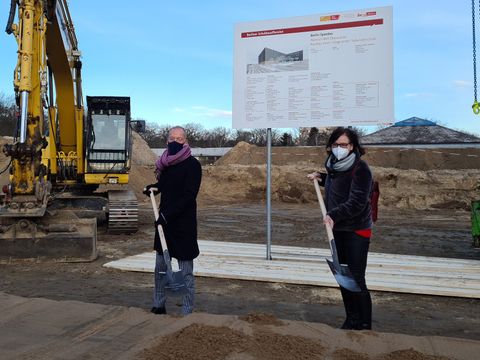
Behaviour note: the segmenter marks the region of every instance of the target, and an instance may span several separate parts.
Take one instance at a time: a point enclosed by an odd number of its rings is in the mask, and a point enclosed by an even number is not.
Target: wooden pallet
[[[265,245],[200,240],[199,245],[201,254],[195,261],[195,275],[199,276],[286,283],[338,287],[325,260],[330,254],[328,249],[281,246],[272,245],[271,252],[273,260],[266,260]],[[480,261],[459,259],[374,253],[369,253],[367,272],[367,285],[371,290],[474,298],[480,298]],[[153,272],[155,260],[155,252],[149,252],[107,263],[103,266],[130,271]]]

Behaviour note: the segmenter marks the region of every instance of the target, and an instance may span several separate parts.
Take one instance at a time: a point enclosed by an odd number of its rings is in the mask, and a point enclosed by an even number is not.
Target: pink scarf
[[[168,149],[165,150],[156,162],[156,170],[155,172],[158,181],[162,171],[168,166],[175,165],[185,160],[191,156],[191,150],[188,144],[184,144],[182,149],[174,155],[168,155]]]

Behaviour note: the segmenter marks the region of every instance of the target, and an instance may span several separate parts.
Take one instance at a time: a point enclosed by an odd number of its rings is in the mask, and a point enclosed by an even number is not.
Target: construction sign
[[[392,6],[373,9],[352,11],[236,24],[234,44],[233,123],[233,128],[287,128],[317,126],[342,126],[387,125],[394,122],[393,84]]]

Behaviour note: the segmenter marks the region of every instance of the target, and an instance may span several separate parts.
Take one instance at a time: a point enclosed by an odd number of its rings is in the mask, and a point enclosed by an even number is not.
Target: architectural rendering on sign
[[[306,50],[299,50],[294,52],[286,53],[275,50],[268,47],[263,47],[263,49],[258,56],[258,63],[251,63],[247,64],[247,74],[254,74],[276,72],[309,70],[309,66],[308,57],[305,58]]]
[[[303,50],[298,51],[287,54],[265,47],[258,57],[258,64],[279,63],[291,62],[296,61],[303,61]]]

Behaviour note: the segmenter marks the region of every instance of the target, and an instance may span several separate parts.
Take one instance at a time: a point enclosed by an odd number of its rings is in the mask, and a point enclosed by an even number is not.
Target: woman
[[[327,172],[325,179],[325,199],[327,214],[324,219],[324,223],[332,227],[340,263],[347,264],[353,276],[360,288],[361,292],[352,292],[344,288],[340,287],[346,314],[346,319],[341,328],[358,330],[371,329],[371,312],[372,307],[371,298],[365,282],[365,273],[372,226],[371,206],[369,202],[372,180],[372,174],[366,162],[360,159],[366,151],[360,146],[357,133],[352,129],[340,127],[333,131],[326,146],[328,156],[325,165]],[[311,179],[322,179],[322,174],[317,172],[307,175]]]

